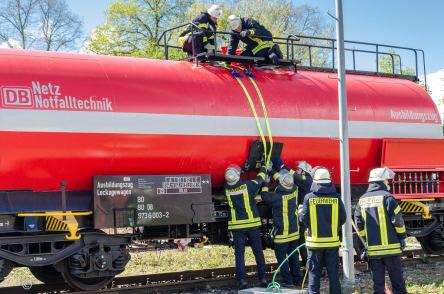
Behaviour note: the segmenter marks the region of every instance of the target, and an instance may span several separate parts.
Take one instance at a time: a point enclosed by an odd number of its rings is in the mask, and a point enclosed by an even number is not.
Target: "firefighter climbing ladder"
[[[261,104],[262,109],[269,140],[270,144],[270,149],[267,153],[267,142],[257,113],[256,108],[250,94],[241,79],[242,76],[238,73],[232,68],[225,64],[222,64],[222,67],[227,69],[235,79],[238,83],[242,89],[247,99],[256,122],[257,127],[263,144],[265,161],[265,165],[267,169],[270,163],[273,147],[273,141],[270,124],[269,123],[268,114],[263,96],[255,80],[254,81],[254,76],[248,69],[237,66],[238,69],[242,70],[249,79],[255,89],[257,95]]]

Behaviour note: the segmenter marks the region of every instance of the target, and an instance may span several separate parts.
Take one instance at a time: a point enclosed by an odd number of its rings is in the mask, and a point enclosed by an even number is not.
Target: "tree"
[[[10,39],[15,39],[19,41],[20,45],[23,49],[40,49],[57,51],[64,49],[70,49],[74,47],[77,40],[79,40],[82,34],[82,21],[69,10],[65,0],[4,0],[3,5],[0,5],[0,40],[6,42]]]
[[[40,41],[44,50],[51,51],[58,51],[62,49],[68,49],[72,48],[82,35],[82,21],[74,14],[69,9],[65,0],[40,0],[38,3],[38,12],[41,35]]]
[[[156,48],[155,43],[161,32],[167,28],[190,22],[195,17],[210,6],[212,1],[183,1],[161,0],[154,1],[142,0],[122,0],[112,4],[108,9],[105,23],[92,33],[86,48],[91,52],[102,54],[142,56],[153,58],[163,58],[163,48]],[[308,6],[296,6],[292,0],[243,0],[235,1],[226,0],[218,2],[224,11],[224,17],[218,22],[218,31],[227,31],[227,16],[233,13],[246,17],[253,17],[258,20],[276,36],[286,36],[290,34],[300,34],[312,36],[321,36],[330,37],[333,31],[333,27],[325,22],[325,18],[318,9]],[[313,59],[320,64],[326,64],[329,50],[323,50],[314,48],[312,54]],[[184,29],[179,29],[167,35],[167,40],[170,45],[177,45],[178,34]],[[297,49],[295,53],[297,58],[308,60],[308,52],[307,47],[294,47]],[[219,45],[227,44],[229,38],[222,38],[217,41]],[[302,40],[301,44],[309,44],[310,40]],[[287,51],[285,45],[281,45],[283,52]],[[182,56],[178,49],[175,56]],[[169,13],[162,13],[168,9]]]
[[[19,40],[20,46],[24,49],[31,47],[35,40],[35,36],[32,34],[31,27],[36,23],[35,12],[35,6],[38,0],[9,0],[0,7],[0,37],[2,41],[7,41],[12,38]]]
[[[287,38],[290,34],[297,35],[324,37],[331,37],[333,32],[333,26],[327,23],[325,18],[318,8],[312,7],[307,5],[297,6],[292,0],[249,0],[229,1],[219,1],[224,11],[224,17],[218,25],[218,30],[223,31],[229,31],[226,20],[229,14],[235,14],[244,17],[251,17],[257,20],[269,30],[270,30],[274,37],[282,37]],[[309,58],[307,45],[332,46],[328,42],[322,41],[317,41],[307,38],[303,38],[299,41],[294,43],[294,58],[299,59],[308,63]],[[314,46],[312,49],[312,65],[317,66],[323,66],[327,64],[331,53],[330,49],[321,49]],[[208,1],[197,1],[185,13],[185,20],[189,22],[194,17],[209,5]],[[286,40],[274,40],[281,43],[280,45],[283,52],[286,52]],[[229,37],[224,37],[218,44],[227,44]]]
[[[112,3],[107,10],[105,23],[94,31],[91,35],[88,43],[86,46],[89,51],[100,54],[140,56],[147,56],[155,58],[160,58],[163,52],[156,47],[156,42],[162,31],[166,29],[175,19],[181,18],[186,8],[190,5],[192,1],[184,0],[125,0]]]
[[[410,68],[406,68],[405,66],[401,67],[401,57],[400,52],[398,52],[393,49],[389,49],[388,51],[383,54],[379,54],[378,65],[378,71],[382,73],[395,74],[409,75],[414,76],[416,75],[415,70]]]

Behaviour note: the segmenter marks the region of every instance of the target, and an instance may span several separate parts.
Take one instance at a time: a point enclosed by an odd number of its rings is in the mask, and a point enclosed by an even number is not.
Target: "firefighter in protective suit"
[[[261,189],[261,199],[265,202],[272,208],[273,222],[274,250],[278,264],[281,264],[285,259],[290,254],[298,247],[299,234],[298,217],[298,207],[297,203],[298,193],[298,188],[294,183],[293,176],[286,169],[281,169],[280,173],[272,171],[273,177],[277,179],[278,184],[274,192],[269,192],[269,188],[267,184]],[[280,271],[282,282],[281,287],[288,288],[300,287],[302,282],[298,255],[296,253],[290,256],[289,260],[282,265]]]
[[[279,59],[282,59],[282,53],[278,45],[273,43],[272,38],[272,33],[268,30],[257,21],[251,18],[241,18],[232,14],[228,18],[228,24],[232,31],[231,39],[228,54],[234,56],[240,40],[246,44],[246,46],[241,55],[242,56],[264,57],[268,61],[276,65]]]
[[[193,41],[194,43],[194,56],[207,50],[214,50],[215,40],[214,32],[217,30],[217,22],[219,18],[223,16],[223,12],[219,5],[213,5],[206,11],[208,12],[203,12],[191,22],[200,29],[200,30],[190,24],[187,28],[179,37],[179,44],[182,48],[183,51],[188,53],[188,56],[193,56]]]
[[[228,230],[232,233],[235,253],[236,277],[239,289],[243,289],[247,287],[247,283],[245,280],[245,250],[246,240],[249,240],[256,262],[260,284],[263,288],[267,286],[265,261],[262,246],[262,242],[259,228],[261,225],[261,221],[256,203],[255,198],[266,177],[266,167],[262,167],[254,180],[245,181],[240,178],[241,172],[241,168],[236,165],[229,165],[225,172],[225,194],[230,208],[229,213]]]
[[[296,171],[285,165],[280,158],[276,158],[273,160],[280,168],[288,170],[290,174],[294,176],[294,181],[298,188],[298,198],[297,200],[298,206],[303,204],[304,196],[309,193],[313,182],[312,175],[311,177],[312,170],[312,166],[305,161],[297,161]],[[305,246],[299,250],[301,257],[302,261],[302,265],[306,266],[308,256],[306,247]],[[299,244],[305,244],[305,229],[302,225],[300,229],[301,234],[299,240]]]
[[[299,215],[299,219],[302,225],[307,228],[306,245],[308,252],[307,268],[309,272],[309,278],[308,289],[310,294],[320,294],[320,282],[323,266],[326,265],[329,281],[329,294],[337,294],[341,293],[341,288],[339,278],[339,248],[340,244],[339,235],[339,228],[346,222],[346,212],[342,201],[334,186],[331,182],[331,177],[329,171],[324,167],[316,167],[313,171],[313,183],[311,189],[312,192],[306,195]]]
[[[373,169],[370,173],[368,191],[360,198],[354,213],[354,218],[360,234],[366,241],[366,248],[373,277],[374,287],[374,294],[381,294],[385,293],[385,270],[387,269],[391,282],[394,294],[402,294],[407,293],[403,276],[403,272],[401,260],[401,253],[405,246],[406,230],[402,216],[401,209],[398,204],[389,191],[388,181],[394,177],[394,173],[387,167]]]

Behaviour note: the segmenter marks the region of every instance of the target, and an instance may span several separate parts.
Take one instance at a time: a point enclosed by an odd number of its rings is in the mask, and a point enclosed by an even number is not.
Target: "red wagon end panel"
[[[396,173],[395,177],[391,184],[393,196],[398,199],[425,199],[444,198],[444,185],[441,183],[444,178],[444,140],[436,139],[383,139],[383,145],[381,165],[391,167]]]
[[[388,166],[391,168],[416,169],[437,169],[444,170],[444,140],[440,139],[383,139],[383,145],[382,160],[381,162],[382,166]]]

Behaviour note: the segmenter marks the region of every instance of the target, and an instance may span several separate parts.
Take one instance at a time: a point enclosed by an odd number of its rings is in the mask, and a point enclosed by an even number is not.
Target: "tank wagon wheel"
[[[61,273],[56,270],[53,266],[43,266],[39,267],[31,267],[29,268],[31,272],[34,276],[36,278],[42,282],[46,284],[52,284],[62,282],[64,280]]]
[[[103,277],[93,278],[80,278],[75,276],[67,269],[66,271],[62,272],[62,276],[67,285],[75,290],[86,291],[92,291],[100,289],[105,287],[112,282],[114,276]]]
[[[427,236],[419,238],[417,238],[421,245],[424,251],[429,254],[444,254],[444,224],[442,224],[439,226]]]

